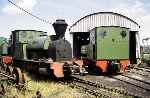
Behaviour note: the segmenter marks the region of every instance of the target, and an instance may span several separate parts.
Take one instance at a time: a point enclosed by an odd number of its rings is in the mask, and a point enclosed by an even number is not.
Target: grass
[[[72,88],[66,84],[58,83],[60,82],[55,82],[48,80],[30,80],[30,81],[26,83],[24,88],[25,88],[25,90],[23,89],[17,89],[12,85],[9,86],[9,88],[7,88],[6,96],[8,96],[5,98],[31,98],[35,95],[37,91],[40,91],[41,93],[44,97],[45,98],[94,98],[94,97],[88,94],[85,94],[83,91],[81,94],[81,91],[77,89],[73,88]]]

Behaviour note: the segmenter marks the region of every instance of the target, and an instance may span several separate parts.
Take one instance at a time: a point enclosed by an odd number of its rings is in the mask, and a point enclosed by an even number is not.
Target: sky
[[[150,37],[150,25],[149,27],[150,21],[150,1],[148,0],[10,0],[12,1],[23,8],[37,16],[49,21],[52,23],[55,22],[56,19],[60,18],[65,19],[69,26],[70,26],[79,19],[86,15],[97,12],[107,12],[107,11],[111,12],[115,12],[126,16],[137,22],[141,27],[140,30],[140,39]],[[0,36],[6,37],[9,38],[11,31],[19,29],[20,30],[21,29],[38,30],[48,32],[49,35],[55,34],[52,26],[53,25],[42,22],[18,9],[13,5],[6,0],[0,0]],[[66,38],[69,39],[69,34],[67,34]]]

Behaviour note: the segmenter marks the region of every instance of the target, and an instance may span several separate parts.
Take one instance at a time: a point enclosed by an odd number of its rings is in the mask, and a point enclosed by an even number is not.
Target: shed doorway
[[[130,38],[129,45],[129,52],[130,64],[136,64],[137,63],[136,56],[136,31],[130,31],[130,36],[129,40]]]
[[[89,35],[90,37],[90,32],[76,32],[74,33],[73,34],[73,57],[75,57],[80,58],[81,56],[81,46],[86,45],[88,45],[90,42]]]

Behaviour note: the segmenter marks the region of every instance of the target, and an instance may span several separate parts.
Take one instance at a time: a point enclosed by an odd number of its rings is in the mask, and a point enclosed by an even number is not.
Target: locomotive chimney
[[[57,19],[56,22],[55,22],[52,24],[54,28],[57,38],[63,38],[68,25],[65,21],[64,19]]]

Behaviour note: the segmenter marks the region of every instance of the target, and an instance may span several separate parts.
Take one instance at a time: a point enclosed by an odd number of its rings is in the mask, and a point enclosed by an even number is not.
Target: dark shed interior
[[[129,38],[130,39],[129,44],[129,49],[130,47],[129,52],[130,63],[132,64],[136,64],[137,63],[136,56],[136,31],[130,31]]]
[[[81,46],[86,45],[88,45],[90,41],[89,39],[90,33],[91,32],[75,32],[77,33],[73,33],[73,56],[76,57],[81,57]]]

